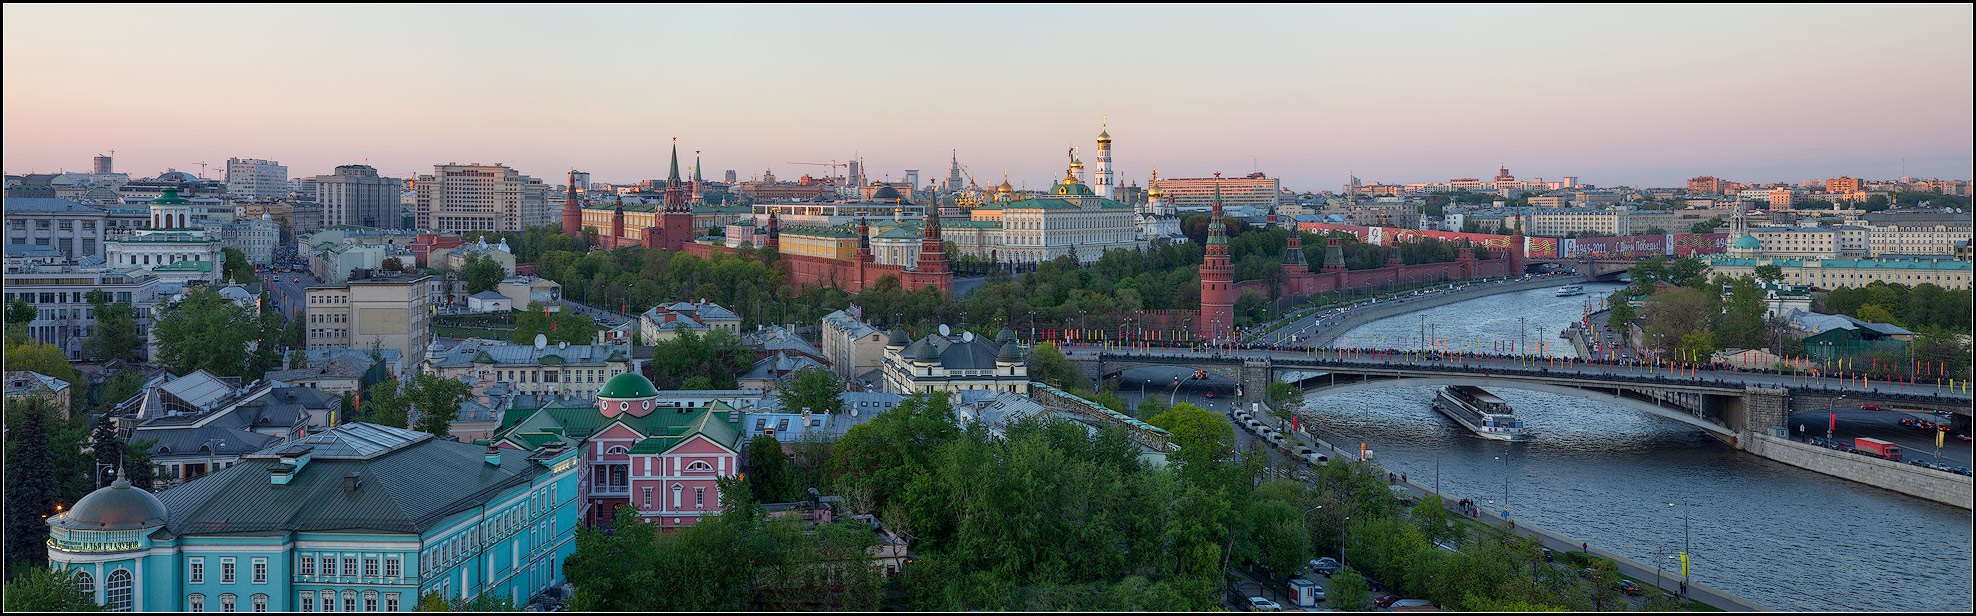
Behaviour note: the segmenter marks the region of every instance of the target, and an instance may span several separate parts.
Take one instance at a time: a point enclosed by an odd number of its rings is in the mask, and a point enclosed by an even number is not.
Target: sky
[[[701,150],[707,177],[824,174],[830,162],[862,157],[874,179],[945,179],[952,151],[978,182],[992,187],[1006,169],[1015,184],[1041,190],[1061,175],[1071,146],[1095,169],[1095,137],[1107,117],[1119,176],[1143,185],[1153,169],[1170,178],[1263,171],[1295,190],[1336,190],[1349,176],[1389,183],[1492,177],[1500,164],[1522,179],[1573,176],[1595,185],[1673,186],[1696,174],[1745,181],[1799,181],[1837,176],[1970,178],[1972,162],[1972,8],[1968,5],[1415,6],[1065,5],[1003,6],[526,6],[6,5],[4,9],[4,135],[0,165],[7,173],[88,171],[92,156],[115,150],[117,170],[145,178],[172,168],[221,178],[227,157],[276,159],[294,176],[327,174],[338,164],[367,163],[392,177],[431,172],[434,163],[503,163],[554,184],[572,167],[605,182],[664,178],[670,139],[678,138],[684,159]]]

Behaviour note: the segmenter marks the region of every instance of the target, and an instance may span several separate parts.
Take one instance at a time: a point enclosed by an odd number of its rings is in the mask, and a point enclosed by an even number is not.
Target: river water
[[[1345,448],[1364,440],[1383,465],[1454,496],[1472,498],[1485,507],[1500,511],[1506,493],[1513,518],[1590,542],[1642,562],[1664,562],[1675,572],[1684,540],[1684,500],[1693,579],[1778,610],[1969,611],[1972,607],[1972,534],[1970,511],[1818,474],[1736,451],[1691,426],[1615,405],[1559,394],[1503,388],[1489,390],[1510,402],[1536,436],[1531,442],[1514,444],[1479,439],[1432,409],[1433,387],[1396,387],[1311,398],[1305,404],[1319,415],[1315,428],[1321,437]],[[1397,346],[1389,341],[1418,337],[1424,321],[1435,337],[1475,341],[1517,340],[1520,317],[1529,341],[1549,341],[1552,354],[1572,354],[1557,333],[1618,285],[1591,284],[1584,296],[1559,298],[1552,288],[1492,296],[1365,324],[1339,339],[1338,346]]]

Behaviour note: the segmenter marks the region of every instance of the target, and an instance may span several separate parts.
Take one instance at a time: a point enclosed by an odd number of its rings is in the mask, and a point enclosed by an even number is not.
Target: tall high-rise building
[[[466,231],[475,230],[520,231],[530,226],[553,224],[554,217],[548,205],[549,187],[540,180],[523,175],[501,164],[490,165],[449,163],[434,166],[434,174],[418,176],[416,184],[417,190],[415,217],[418,228],[439,231]]]
[[[730,185],[738,182],[738,174],[736,170],[730,169],[724,171],[724,181]]]
[[[920,185],[918,184],[919,170],[913,169],[905,170],[905,185],[917,189]]]
[[[1184,210],[1210,207],[1214,201],[1221,201],[1228,207],[1243,206],[1266,210],[1281,205],[1282,195],[1280,179],[1270,178],[1261,173],[1253,173],[1243,178],[1160,178],[1160,185],[1175,208]]]
[[[321,207],[321,226],[326,227],[341,225],[353,225],[388,229],[403,227],[399,204],[401,179],[381,177],[370,165],[340,165],[329,175],[320,175],[313,178],[315,198]]]
[[[1102,198],[1113,198],[1114,177],[1112,163],[1112,139],[1108,133],[1107,127],[1101,126],[1101,132],[1097,139],[1098,154],[1097,167],[1094,178],[1093,187],[1096,194]]]
[[[98,174],[106,174],[113,173],[113,164],[112,157],[108,155],[99,155],[93,158],[93,173]]]
[[[226,178],[227,192],[237,200],[258,200],[271,199],[285,196],[289,191],[287,168],[275,161],[256,159],[229,158],[226,169]]]
[[[587,172],[573,171],[570,177],[571,185],[575,187],[579,192],[589,190],[591,182],[591,173]]]
[[[951,192],[963,190],[966,186],[963,179],[962,174],[957,158],[957,151],[950,152],[950,174],[947,180],[947,185],[946,190]]]

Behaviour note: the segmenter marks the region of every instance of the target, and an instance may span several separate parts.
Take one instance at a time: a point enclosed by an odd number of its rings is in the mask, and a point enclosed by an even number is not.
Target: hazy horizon
[[[337,164],[368,163],[392,178],[430,172],[434,163],[500,163],[554,184],[572,167],[613,183],[665,177],[669,138],[678,136],[684,166],[701,150],[707,177],[826,174],[827,167],[791,164],[863,158],[872,178],[897,180],[911,168],[925,181],[945,179],[952,149],[984,187],[998,183],[1005,167],[1014,183],[1038,190],[1060,175],[1070,146],[1094,169],[1100,119],[1109,116],[1119,177],[1143,186],[1151,169],[1170,177],[1265,172],[1297,191],[1336,190],[1348,178],[1397,183],[1492,177],[1500,164],[1522,179],[1573,176],[1595,185],[1675,186],[1697,174],[1749,182],[1912,176],[1969,179],[1972,162],[1972,11],[1969,5],[1750,6],[672,6],[171,6],[7,5],[4,10],[4,168],[7,173],[88,171],[91,156],[116,151],[116,169],[143,178],[170,168],[222,178],[227,157],[277,159],[293,177],[326,174]]]

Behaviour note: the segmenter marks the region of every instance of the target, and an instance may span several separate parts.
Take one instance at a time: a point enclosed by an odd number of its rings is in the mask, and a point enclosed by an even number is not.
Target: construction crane
[[[197,162],[193,163],[200,166],[201,170],[198,176],[201,179],[205,179],[204,176],[206,169],[209,165],[209,163],[203,162]]]
[[[789,162],[785,164],[820,166],[826,166],[832,168],[832,177],[836,177],[836,169],[849,166],[845,163],[840,163],[833,160],[827,163],[801,162]]]

